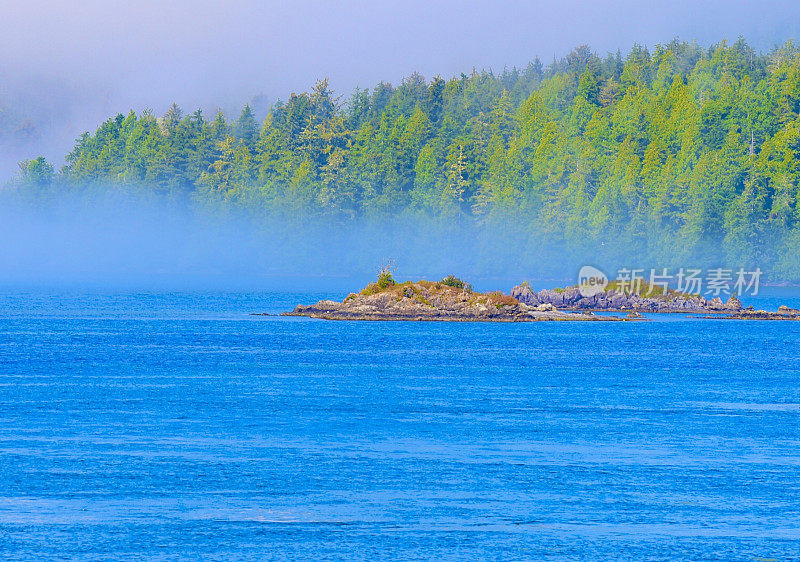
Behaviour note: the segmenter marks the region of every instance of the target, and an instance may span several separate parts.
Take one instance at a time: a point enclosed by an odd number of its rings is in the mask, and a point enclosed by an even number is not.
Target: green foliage
[[[380,273],[376,282],[377,286],[381,289],[385,289],[395,284],[395,282],[390,271],[384,271]]]
[[[48,186],[52,183],[55,176],[53,167],[43,156],[36,159],[20,163],[20,178],[21,182],[29,186],[42,188]]]
[[[394,267],[394,263],[390,261],[383,265],[379,272],[376,284],[379,289],[386,289],[390,287],[396,285],[391,272]]]
[[[756,266],[795,278],[800,267],[797,244],[800,219],[800,52],[791,42],[759,56],[744,41],[722,42],[708,49],[677,41],[650,49],[635,45],[624,60],[619,53],[602,58],[583,45],[544,69],[540,61],[497,75],[487,71],[428,82],[416,73],[395,86],[381,82],[371,90],[358,90],[342,104],[323,79],[308,93],[295,94],[273,106],[264,122],[258,125],[249,106],[231,123],[220,114],[210,120],[198,111],[187,116],[175,105],[159,120],[150,113],[117,115],[78,139],[59,175],[37,159],[25,164],[16,183],[21,186],[78,185],[101,182],[145,187],[170,197],[183,197],[213,208],[241,209],[266,219],[348,221],[394,217],[424,217],[456,225],[472,223],[485,232],[505,232],[517,224],[519,240],[539,248],[561,248],[551,259],[588,255],[599,260],[622,253],[635,254],[667,267],[698,256],[706,262],[679,263],[688,266]]]
[[[472,292],[472,288],[471,284],[467,283],[456,277],[452,275],[448,275],[439,282],[444,285],[464,290],[468,292]]]

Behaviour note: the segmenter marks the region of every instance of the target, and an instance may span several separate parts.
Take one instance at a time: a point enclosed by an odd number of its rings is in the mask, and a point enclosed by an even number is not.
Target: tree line
[[[472,232],[507,232],[516,252],[541,259],[587,259],[599,263],[624,260],[626,254],[660,267],[706,265],[760,268],[781,279],[800,279],[800,48],[791,42],[759,54],[742,39],[706,47],[677,40],[650,49],[636,45],[623,57],[619,52],[601,56],[584,45],[546,66],[538,58],[522,69],[476,71],[446,79],[411,75],[395,86],[384,82],[343,99],[333,93],[327,80],[320,80],[312,90],[275,103],[262,123],[246,105],[237,118],[184,112],[175,104],[161,118],[148,111],[111,117],[94,132],[81,135],[58,172],[43,157],[24,162],[9,188],[18,193],[55,193],[98,185],[139,190],[206,208],[299,224],[322,220],[343,228],[355,221],[389,222],[407,218],[439,225],[469,224]]]

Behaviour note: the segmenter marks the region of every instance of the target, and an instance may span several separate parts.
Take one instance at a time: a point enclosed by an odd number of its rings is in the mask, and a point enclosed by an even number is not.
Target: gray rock
[[[532,306],[543,304],[550,304],[556,308],[576,311],[603,310],[613,311],[632,310],[655,312],[736,312],[742,310],[741,302],[734,296],[725,303],[719,298],[708,300],[699,295],[687,295],[673,294],[665,298],[663,295],[652,295],[628,294],[610,291],[587,297],[581,295],[578,287],[570,287],[558,291],[550,289],[533,292],[528,284],[524,283],[513,288],[511,293],[519,302]]]
[[[743,309],[742,304],[739,299],[735,295],[731,295],[727,302],[726,302],[724,306],[726,310],[731,311],[740,311]]]

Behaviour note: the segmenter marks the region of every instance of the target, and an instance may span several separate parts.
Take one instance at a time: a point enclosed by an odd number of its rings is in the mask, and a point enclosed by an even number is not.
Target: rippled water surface
[[[0,293],[0,555],[4,558],[432,558],[642,558],[797,559],[800,555],[800,323],[713,321],[670,316],[643,323],[356,323],[248,315],[256,311],[275,312],[331,295],[208,293],[117,294],[19,291]],[[762,301],[799,305],[796,291]]]

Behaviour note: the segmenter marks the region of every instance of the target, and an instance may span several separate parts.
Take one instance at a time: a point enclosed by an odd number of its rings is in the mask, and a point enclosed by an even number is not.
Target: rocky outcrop
[[[800,320],[800,310],[790,308],[783,305],[776,312],[772,311],[756,310],[751,307],[729,314],[722,316],[723,319],[750,320]],[[705,318],[721,318],[718,316],[713,317],[709,316]]]
[[[476,321],[517,322],[544,321],[615,321],[621,318],[563,312],[551,303],[543,302],[532,304],[521,302],[516,298],[499,292],[479,293],[438,283],[422,281],[414,283],[410,282],[379,288],[373,283],[360,293],[352,293],[341,302],[326,300],[307,306],[300,305],[284,316],[304,316],[332,320]]]
[[[708,300],[699,295],[692,295],[670,291],[649,296],[647,291],[641,291],[645,294],[629,294],[611,289],[592,296],[583,296],[577,286],[560,289],[548,289],[537,292],[533,291],[527,282],[513,288],[510,294],[520,302],[532,306],[550,304],[559,309],[577,311],[605,311],[626,312],[630,311],[668,313],[730,313],[742,311],[742,304],[734,295],[725,303],[719,297]]]

